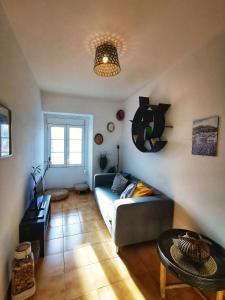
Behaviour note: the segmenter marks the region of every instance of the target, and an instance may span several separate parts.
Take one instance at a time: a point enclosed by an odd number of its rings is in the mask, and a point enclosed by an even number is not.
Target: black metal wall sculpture
[[[171,104],[163,104],[161,103],[157,105],[150,105],[148,97],[139,97],[139,107],[136,112],[132,121],[132,138],[135,145],[140,151],[145,152],[157,152],[161,150],[167,143],[167,141],[160,140],[162,135],[165,127],[173,127],[171,126],[165,126],[165,113],[169,108]]]

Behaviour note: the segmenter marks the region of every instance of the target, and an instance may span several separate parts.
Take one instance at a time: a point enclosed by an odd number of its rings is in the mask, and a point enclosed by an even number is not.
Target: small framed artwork
[[[98,133],[97,133],[94,138],[94,140],[97,145],[101,145],[103,142],[103,138],[102,134]]]
[[[115,130],[115,126],[113,122],[109,122],[107,125],[107,128],[108,132],[113,132]]]
[[[116,116],[117,120],[122,121],[124,119],[125,115],[125,114],[124,110],[118,110],[116,114]]]
[[[214,116],[212,117],[195,120],[193,121],[192,136],[192,154],[196,155],[211,156],[216,156],[217,154],[217,150],[218,130],[219,118],[218,116]]]
[[[8,157],[12,155],[12,146],[11,127],[11,111],[7,108],[4,106],[0,104],[0,158],[3,158]]]

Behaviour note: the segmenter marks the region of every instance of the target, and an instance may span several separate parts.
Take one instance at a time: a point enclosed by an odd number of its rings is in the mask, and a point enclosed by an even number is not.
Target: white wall
[[[106,152],[108,157],[110,160],[108,167],[116,165],[117,161],[117,152],[116,145],[120,143],[120,137],[122,122],[116,119],[116,113],[121,107],[121,102],[108,102],[98,101],[94,99],[84,99],[77,97],[54,93],[46,92],[42,92],[42,107],[44,112],[54,112],[78,114],[89,115],[93,116],[93,136],[98,132],[103,134],[104,140],[103,145],[96,145],[93,141],[92,133],[90,131],[90,138],[93,145],[93,154],[93,173],[91,174],[91,178],[96,173],[100,172],[100,170],[98,162],[98,158],[101,152]],[[114,122],[115,126],[114,132],[110,133],[107,130],[107,123],[111,121]],[[78,169],[77,174],[81,174]],[[73,177],[76,178],[75,172]],[[86,175],[90,177],[90,173]],[[77,180],[74,178],[74,182]],[[79,176],[79,180],[81,179]]]
[[[174,220],[174,226],[198,230],[212,237],[225,247],[225,196],[224,192],[225,180],[225,57],[225,35],[222,34],[172,68],[152,84],[147,86],[131,97],[125,103],[126,117],[123,133],[123,153],[122,158],[124,170],[130,172],[161,190],[176,201]],[[175,127],[164,131],[168,141],[167,146],[161,151],[155,154],[139,152],[132,143],[131,136],[131,124],[129,120],[133,118],[135,112],[139,105],[139,96],[148,96],[152,99],[152,103],[172,103],[167,115],[167,121]],[[191,154],[192,140],[192,120],[215,115],[220,115],[220,122],[218,146],[218,157],[211,157],[195,156]]]
[[[7,19],[0,3],[0,102],[8,107],[12,112],[12,128],[13,156],[9,158],[0,159],[0,251],[0,299],[4,299],[10,278],[11,260],[16,245],[18,241],[19,223],[24,212],[24,207],[26,199],[29,195],[29,188],[28,188],[31,170],[31,166],[35,164],[43,163],[43,118],[41,110],[40,92],[36,85],[35,81],[8,23]]]

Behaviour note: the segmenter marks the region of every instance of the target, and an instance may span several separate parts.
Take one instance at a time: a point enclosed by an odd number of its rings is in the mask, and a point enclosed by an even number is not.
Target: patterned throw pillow
[[[122,193],[120,196],[120,199],[130,198],[132,195],[136,187],[136,183],[131,183],[131,185],[130,183]]]
[[[137,197],[149,196],[150,195],[154,193],[154,189],[150,187],[148,187],[142,182],[138,182],[138,183],[133,194],[132,193],[132,198]]]
[[[128,182],[128,180],[122,176],[122,175],[118,173],[115,177],[112,185],[111,189],[113,193],[121,194],[125,188]]]

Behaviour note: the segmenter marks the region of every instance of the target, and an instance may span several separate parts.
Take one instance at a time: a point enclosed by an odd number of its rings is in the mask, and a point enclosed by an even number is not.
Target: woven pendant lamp
[[[97,46],[96,49],[94,65],[94,71],[98,76],[107,77],[111,77],[116,75],[120,73],[121,69],[119,62],[118,56],[117,49],[112,43],[108,43],[106,42],[102,44]]]

